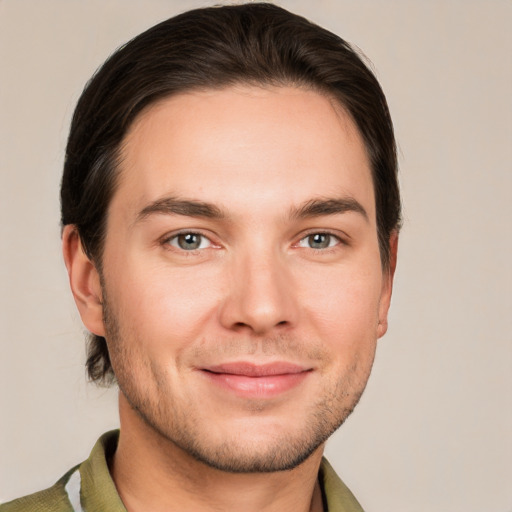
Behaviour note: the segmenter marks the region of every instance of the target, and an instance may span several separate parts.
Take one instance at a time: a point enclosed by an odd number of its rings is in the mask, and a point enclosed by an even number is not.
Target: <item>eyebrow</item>
[[[366,221],[369,221],[369,217],[364,207],[355,199],[351,197],[343,197],[339,198],[319,198],[310,200],[297,208],[292,210],[290,214],[290,218],[306,218],[340,214],[350,212],[354,212],[363,216]]]
[[[174,215],[179,215],[191,217],[215,219],[223,219],[227,217],[224,211],[217,206],[207,202],[185,199],[181,199],[174,197],[166,197],[155,201],[144,207],[138,214],[135,223],[139,222],[144,220],[153,214]],[[290,209],[289,218],[301,219],[354,212],[363,216],[365,220],[369,220],[368,214],[362,205],[356,199],[349,197],[344,197],[340,198],[318,198],[309,200],[298,207]]]
[[[137,216],[136,222],[141,221],[154,214],[179,215],[193,217],[219,219],[225,218],[225,213],[218,207],[209,203],[200,201],[180,199],[175,197],[168,197],[154,201],[142,209]]]

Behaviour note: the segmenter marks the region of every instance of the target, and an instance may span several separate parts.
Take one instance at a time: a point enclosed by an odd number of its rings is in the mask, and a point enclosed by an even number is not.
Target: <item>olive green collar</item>
[[[107,510],[111,512],[127,512],[118,494],[114,483],[109,472],[108,463],[116,449],[119,436],[119,430],[115,430],[106,433],[97,441],[88,459],[79,466],[81,481],[81,493],[82,506],[84,510]],[[351,492],[337,475],[327,460],[323,458],[320,466],[319,479],[328,512],[363,512],[363,510]]]

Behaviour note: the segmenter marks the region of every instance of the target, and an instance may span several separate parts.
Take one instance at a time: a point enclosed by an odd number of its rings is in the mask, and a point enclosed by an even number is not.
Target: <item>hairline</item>
[[[123,173],[122,167],[127,140],[135,124],[147,113],[172,98],[195,93],[219,92],[234,88],[259,88],[264,90],[273,89],[293,88],[298,90],[315,92],[328,100],[337,116],[341,120],[341,113],[348,116],[362,142],[371,177],[373,201],[374,200],[377,237],[379,240],[380,230],[378,219],[378,210],[374,171],[368,145],[366,140],[357,122],[339,94],[325,86],[306,81],[288,80],[284,79],[264,80],[247,79],[239,76],[239,79],[217,84],[192,86],[182,90],[168,92],[151,99],[135,113],[128,123],[121,139],[112,152],[112,172],[113,178],[110,199],[106,209],[102,227],[101,241],[99,247],[98,254],[87,254],[101,272],[103,268],[103,258],[110,207]],[[389,270],[389,258],[382,251],[379,242],[379,250],[382,268],[385,272]],[[396,226],[390,234],[399,231],[400,226]]]

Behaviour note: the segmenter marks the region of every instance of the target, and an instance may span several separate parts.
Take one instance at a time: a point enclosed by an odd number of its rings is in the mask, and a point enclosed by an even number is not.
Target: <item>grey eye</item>
[[[315,233],[307,236],[300,240],[299,245],[301,247],[305,247],[319,250],[324,249],[335,246],[340,240],[336,237],[328,233]]]
[[[182,233],[173,237],[169,240],[169,244],[174,247],[178,248],[185,251],[190,251],[205,248],[210,246],[211,242],[204,236],[200,234],[196,233]]]
[[[323,249],[329,247],[330,241],[330,235],[322,233],[318,233],[313,235],[308,236],[308,243],[311,248],[318,249]]]

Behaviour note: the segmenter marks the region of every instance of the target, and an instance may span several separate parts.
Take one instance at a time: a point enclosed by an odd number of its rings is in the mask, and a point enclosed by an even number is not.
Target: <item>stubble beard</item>
[[[364,368],[353,367],[311,406],[307,419],[296,432],[285,432],[269,439],[264,446],[254,445],[242,435],[240,439],[235,439],[228,433],[222,441],[212,441],[207,434],[209,427],[199,420],[193,411],[174,406],[172,392],[169,388],[165,375],[149,364],[148,367],[159,392],[158,397],[143,393],[149,387],[138,380],[133,368],[138,367],[137,356],[123,341],[125,337],[119,320],[108,300],[103,286],[103,316],[109,353],[118,386],[131,407],[152,431],[199,462],[221,471],[232,473],[266,473],[290,470],[298,466],[311,456],[344,422],[358,403],[366,385],[373,362],[373,353]]]

